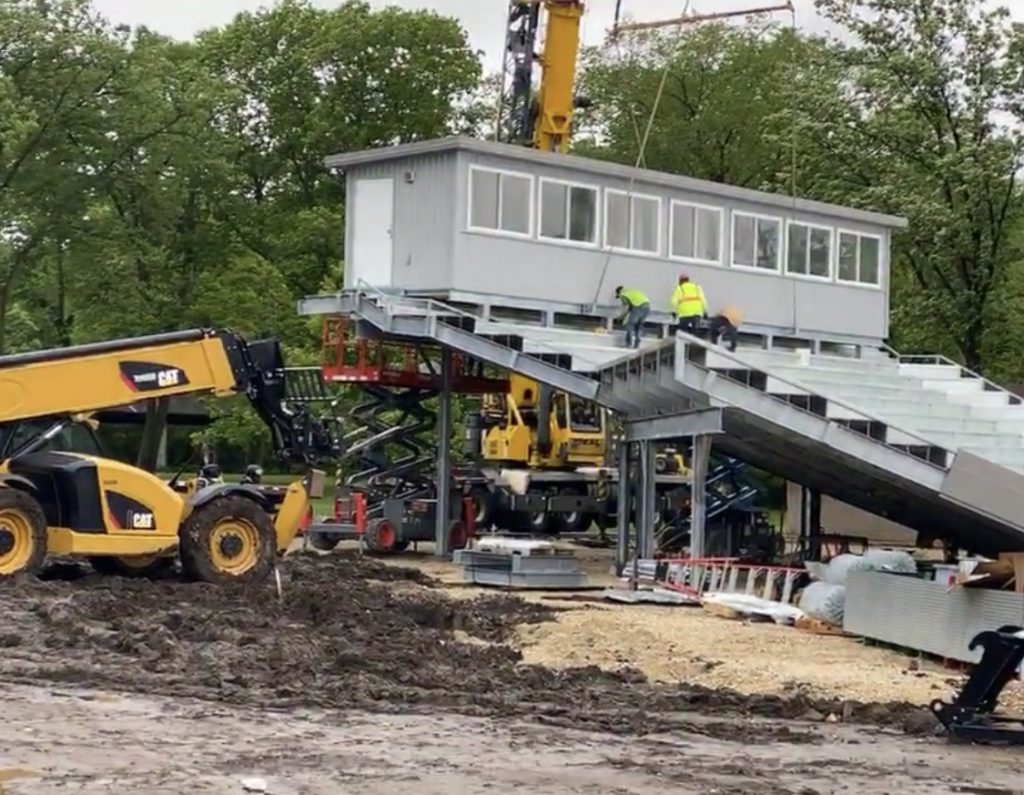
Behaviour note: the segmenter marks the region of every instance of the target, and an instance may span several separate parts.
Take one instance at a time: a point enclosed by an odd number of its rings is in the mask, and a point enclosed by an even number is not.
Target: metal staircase
[[[300,311],[306,314],[341,314],[357,317],[378,332],[404,338],[427,339],[623,413],[630,419],[658,423],[662,429],[684,428],[685,413],[708,408],[719,412],[722,432],[715,440],[715,450],[915,529],[929,537],[951,538],[977,552],[1024,550],[1024,512],[1019,509],[1019,494],[1024,493],[1024,445],[1014,423],[1024,419],[1019,400],[972,374],[952,377],[954,365],[944,362],[920,363],[880,350],[859,360],[741,349],[735,355],[688,335],[671,335],[666,324],[636,352],[624,350],[620,334],[496,320],[430,299],[365,290],[305,300]],[[580,307],[580,315],[595,314],[591,307]],[[945,432],[941,421],[952,421]]]

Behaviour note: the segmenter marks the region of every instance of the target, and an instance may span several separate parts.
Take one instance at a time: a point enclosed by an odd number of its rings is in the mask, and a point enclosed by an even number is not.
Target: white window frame
[[[684,200],[671,199],[669,205],[668,258],[673,260],[720,266],[724,263],[724,251],[725,213],[723,208]],[[710,260],[697,257],[687,257],[673,253],[674,233],[674,210],[677,206],[681,206],[698,210],[707,210],[715,212],[718,218],[719,256],[717,260]],[[696,252],[696,240],[697,236],[696,221],[697,216],[695,211],[694,248]]]
[[[609,188],[604,189],[604,209],[603,218],[604,222],[603,241],[606,250],[640,256],[661,258],[662,245],[663,240],[663,202],[660,196],[632,191]],[[635,249],[631,247],[612,246],[608,240],[610,201],[612,195],[625,196],[629,201],[629,227],[628,231],[629,243],[632,244],[635,228],[635,215],[632,211],[632,199],[654,200],[657,204],[656,250]]]
[[[880,290],[884,281],[883,270],[883,247],[884,239],[881,235],[840,227],[836,229],[835,241],[835,279],[837,283],[849,286]],[[870,238],[878,242],[879,255],[878,268],[878,282],[865,282],[859,280],[861,269],[861,238]],[[839,260],[840,252],[840,239],[842,234],[857,236],[857,280],[842,279]]]
[[[470,164],[467,173],[467,191],[466,226],[467,230],[476,233],[522,239],[532,239],[534,235],[534,218],[537,201],[535,179],[533,174],[513,170],[474,164]],[[502,205],[502,193],[500,187],[500,175],[506,175],[517,178],[527,179],[529,183],[528,201],[528,229],[526,233],[502,229],[477,226],[473,225],[473,174],[477,171],[499,174],[499,185],[497,215],[498,222],[500,225]]]
[[[601,194],[600,187],[593,184],[548,177],[540,177],[538,181],[537,192],[538,197],[535,229],[537,230],[537,239],[548,243],[587,248],[597,248],[601,239]],[[571,225],[570,206],[571,188],[580,188],[592,191],[595,195],[594,216],[594,241],[579,241],[568,238],[560,238],[550,237],[543,234],[543,187],[547,183],[565,186],[569,189],[566,194],[566,214],[567,234]]]
[[[784,274],[789,277],[805,279],[821,282],[830,282],[834,280],[834,275],[837,269],[838,257],[838,248],[836,244],[837,238],[834,227],[793,219],[787,219],[785,226],[785,250],[783,258]],[[807,273],[796,273],[789,271],[789,239],[790,228],[795,225],[804,227],[808,229],[808,244],[806,265]],[[812,230],[826,231],[829,235],[829,273],[825,276],[810,273],[810,234]]]
[[[738,210],[732,210],[731,215],[729,247],[729,260],[731,267],[737,268],[757,273],[785,275],[783,268],[783,256],[786,246],[786,241],[780,238],[786,233],[786,226],[782,217],[746,212]],[[759,267],[755,264],[749,265],[735,262],[735,246],[736,220],[741,217],[774,222],[778,224],[780,239],[777,248],[776,261],[773,269]],[[757,252],[757,231],[755,227],[755,261]]]

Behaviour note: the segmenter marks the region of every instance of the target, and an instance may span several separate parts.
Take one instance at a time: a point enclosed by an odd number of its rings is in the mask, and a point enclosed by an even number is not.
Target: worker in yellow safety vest
[[[623,303],[623,312],[619,319],[624,323],[626,334],[626,347],[635,349],[639,347],[642,326],[650,311],[650,303],[648,297],[637,289],[619,286],[615,288],[615,296]]]
[[[671,302],[678,320],[677,330],[693,334],[700,329],[701,321],[707,314],[707,302],[702,289],[698,284],[691,282],[687,275],[680,275],[675,289],[672,295]]]

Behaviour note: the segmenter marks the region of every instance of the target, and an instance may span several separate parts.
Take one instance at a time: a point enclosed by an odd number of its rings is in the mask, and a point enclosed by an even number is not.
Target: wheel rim
[[[0,575],[8,575],[16,573],[26,567],[31,560],[34,550],[34,545],[32,527],[30,521],[21,512],[11,509],[0,511]]]
[[[377,526],[375,536],[375,542],[377,547],[383,550],[391,550],[397,541],[397,534],[395,529],[390,522],[382,522]]]
[[[242,574],[255,566],[259,558],[259,533],[252,524],[242,519],[233,518],[221,521],[211,529],[209,546],[211,561],[221,572],[233,575]]]

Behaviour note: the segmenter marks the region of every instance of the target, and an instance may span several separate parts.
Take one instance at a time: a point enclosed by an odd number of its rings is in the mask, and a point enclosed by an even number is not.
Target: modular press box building
[[[850,505],[930,535],[948,537],[966,527],[990,549],[1024,548],[1024,520],[1015,496],[1024,488],[1024,407],[1017,396],[941,357],[903,357],[888,350],[891,236],[908,223],[902,218],[529,148],[453,137],[332,156],[326,164],[344,174],[346,190],[344,293],[312,297],[300,303],[302,314],[349,314],[388,334],[420,336],[527,375],[585,399],[595,399],[631,418],[674,415],[708,405],[719,413],[721,451]],[[746,343],[735,356],[691,338],[646,343],[638,355],[616,350],[610,336],[594,334],[592,321],[615,312],[614,288],[620,284],[640,289],[652,299],[652,326],[667,328],[670,296],[681,273],[702,285],[712,309],[728,304],[741,307]],[[683,437],[695,426],[681,420],[673,430]],[[646,425],[639,433],[666,433],[664,425]],[[534,316],[515,319],[516,306]]]
[[[587,305],[615,305],[614,287],[622,283],[648,293],[654,310],[670,311],[669,298],[681,272],[702,285],[712,307],[731,303],[743,309],[745,332],[878,346],[888,334],[889,241],[892,230],[907,226],[900,218],[588,159],[457,137],[333,156],[326,163],[345,172],[348,201],[345,232],[345,288],[361,284],[441,297],[470,294]]]

